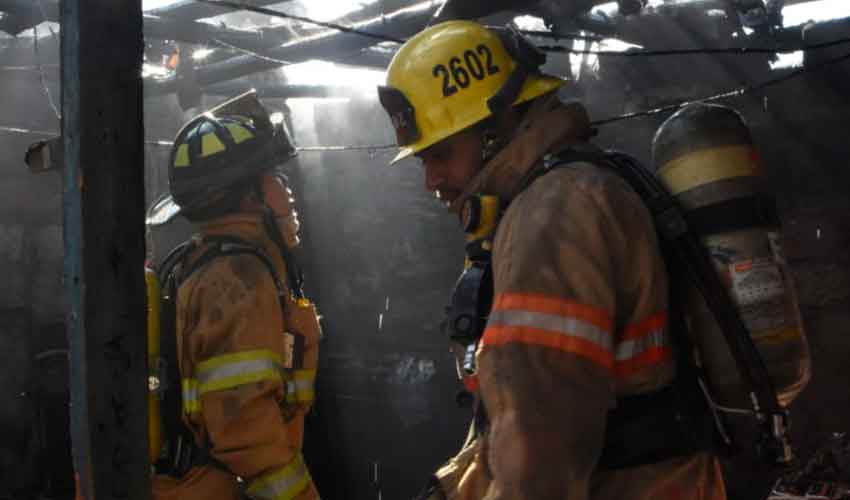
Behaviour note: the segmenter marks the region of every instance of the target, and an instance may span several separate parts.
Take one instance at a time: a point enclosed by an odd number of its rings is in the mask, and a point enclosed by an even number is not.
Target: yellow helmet
[[[379,87],[379,96],[381,103],[390,116],[401,150],[391,163],[395,163],[485,119],[504,108],[524,102],[557,89],[564,83],[562,79],[542,74],[537,70],[545,61],[545,56],[513,30],[487,28],[472,21],[448,21],[428,28],[407,41],[395,55],[388,68],[386,86]]]

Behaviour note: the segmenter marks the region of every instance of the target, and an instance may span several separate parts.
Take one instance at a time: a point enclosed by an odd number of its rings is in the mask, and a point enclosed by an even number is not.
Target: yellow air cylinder
[[[741,116],[729,107],[693,103],[673,115],[660,127],[653,142],[653,160],[657,175],[684,208],[691,228],[699,235],[766,365],[781,405],[788,406],[805,386],[810,377],[809,350],[788,268],[782,253],[781,232],[772,197],[764,185],[760,160],[752,141],[750,132]],[[706,373],[714,401],[725,406],[748,408],[750,404],[733,358],[720,328],[697,290],[692,287],[687,293],[686,318],[699,360]]]
[[[158,368],[160,353],[160,285],[156,274],[152,269],[145,267],[145,278],[147,294],[147,341],[149,390],[148,397],[148,420],[149,454],[151,463],[155,463],[158,459],[163,442],[159,392],[160,384]]]

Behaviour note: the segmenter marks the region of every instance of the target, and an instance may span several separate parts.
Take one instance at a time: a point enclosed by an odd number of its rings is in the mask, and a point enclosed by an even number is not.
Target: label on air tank
[[[729,264],[732,296],[738,306],[742,318],[754,338],[763,335],[772,336],[786,324],[785,305],[785,286],[782,273],[773,259],[766,258],[737,261]]]

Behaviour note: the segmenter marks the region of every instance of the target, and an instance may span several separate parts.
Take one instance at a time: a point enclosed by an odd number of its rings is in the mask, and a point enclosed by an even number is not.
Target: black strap
[[[286,263],[286,270],[288,283],[290,291],[296,299],[304,298],[303,287],[303,273],[294,254],[283,240],[279,230],[275,221],[274,214],[268,208],[263,217],[263,223],[267,232],[276,245],[283,258]]]
[[[204,243],[210,244],[208,250],[193,262],[192,267],[181,275],[181,281],[188,279],[192,274],[206,266],[210,262],[220,257],[244,255],[253,255],[263,263],[272,277],[277,293],[282,312],[286,309],[286,289],[270,257],[261,249],[236,237],[228,236],[208,236],[203,239]]]
[[[180,282],[179,275],[185,259],[195,248],[195,242],[190,240],[173,249],[163,261],[159,272],[161,288],[160,333],[160,359],[157,368],[160,385],[160,412],[165,440],[160,456],[154,465],[156,472],[178,478],[183,477],[192,466],[192,449],[187,448],[187,444],[192,443],[192,448],[198,448],[194,444],[194,437],[182,421],[183,407],[181,381],[177,356],[176,321],[176,309],[177,291]]]
[[[738,198],[704,206],[690,211],[686,215],[688,224],[692,231],[702,235],[710,235],[759,226],[776,227],[780,225],[775,203],[773,197],[762,195],[754,195],[748,197]]]
[[[203,239],[203,244],[210,244],[209,248],[186,269],[186,258],[200,245],[193,240],[185,242],[170,252],[163,262],[160,273],[163,290],[161,317],[160,353],[162,363],[160,379],[162,384],[161,411],[164,432],[167,440],[162,455],[155,465],[158,473],[181,478],[193,467],[212,464],[224,470],[229,470],[211,455],[209,446],[199,446],[182,420],[183,408],[181,378],[177,356],[176,313],[177,291],[183,282],[215,259],[228,256],[253,255],[262,262],[270,274],[275,285],[281,314],[285,315],[287,289],[283,284],[273,262],[263,250],[241,239],[230,236],[208,236]],[[293,332],[295,344],[293,351],[293,368],[303,367],[304,337]]]

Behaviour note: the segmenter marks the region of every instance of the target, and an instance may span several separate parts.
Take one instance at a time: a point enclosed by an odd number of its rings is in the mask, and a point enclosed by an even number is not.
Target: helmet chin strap
[[[505,138],[503,134],[498,133],[496,129],[491,128],[484,131],[482,135],[482,165],[486,165],[491,160],[510,142]]]
[[[286,276],[290,291],[296,299],[304,298],[304,293],[303,289],[304,277],[291,248],[287,245],[283,235],[277,222],[277,216],[266,200],[266,193],[262,182],[260,182],[257,190],[260,200],[263,205],[263,225],[265,226],[266,232],[277,247],[286,267]]]
[[[279,228],[274,211],[266,203],[263,196],[261,199],[264,207],[263,212],[263,222],[266,232],[277,247],[285,264],[288,284],[291,292],[296,299],[304,298],[303,287],[303,274],[293,252],[286,244]]]

